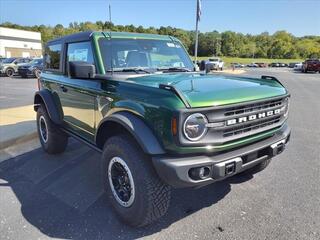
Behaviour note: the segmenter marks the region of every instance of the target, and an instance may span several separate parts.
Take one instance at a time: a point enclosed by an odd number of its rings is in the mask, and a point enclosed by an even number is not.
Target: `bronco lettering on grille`
[[[238,118],[231,119],[227,120],[226,125],[228,126],[233,125],[239,123],[244,123],[248,121],[251,121],[268,117],[275,115],[277,115],[281,113],[281,109],[274,109],[276,110],[271,110],[269,111],[256,114],[251,115]]]

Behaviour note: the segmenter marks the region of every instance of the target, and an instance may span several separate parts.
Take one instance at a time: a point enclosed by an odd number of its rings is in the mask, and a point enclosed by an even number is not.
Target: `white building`
[[[0,27],[0,57],[41,57],[42,55],[41,33],[37,32],[27,31]]]

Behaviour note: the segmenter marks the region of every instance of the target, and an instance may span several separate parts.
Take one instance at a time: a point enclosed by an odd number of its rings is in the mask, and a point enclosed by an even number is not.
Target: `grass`
[[[276,59],[258,58],[247,58],[229,57],[221,57],[221,58],[225,63],[225,65],[230,66],[231,63],[235,63],[248,64],[255,62],[256,63],[270,63],[275,62],[288,63],[286,64],[293,62],[302,62],[305,60],[301,59]],[[206,60],[210,57],[198,57],[199,62],[200,61],[202,60]],[[194,57],[191,58],[194,59]]]

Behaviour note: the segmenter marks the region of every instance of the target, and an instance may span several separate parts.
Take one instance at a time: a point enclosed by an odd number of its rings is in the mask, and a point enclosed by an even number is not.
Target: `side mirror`
[[[73,61],[68,63],[69,76],[72,78],[89,79],[90,79],[94,78],[96,74],[96,70],[94,65],[86,62],[80,61]]]

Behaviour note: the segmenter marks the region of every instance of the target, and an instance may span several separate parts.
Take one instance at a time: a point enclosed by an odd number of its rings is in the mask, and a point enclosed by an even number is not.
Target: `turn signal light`
[[[171,129],[173,136],[176,136],[177,134],[177,120],[174,116],[171,121]]]

